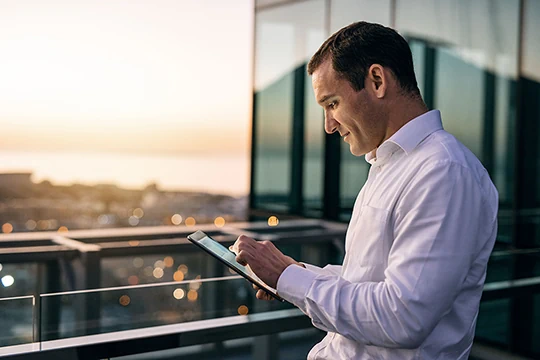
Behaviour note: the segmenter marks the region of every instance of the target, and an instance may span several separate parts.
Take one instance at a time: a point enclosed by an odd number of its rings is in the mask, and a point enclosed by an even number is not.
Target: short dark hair
[[[394,30],[383,25],[361,21],[347,26],[337,31],[326,40],[312,57],[307,66],[308,75],[311,75],[327,58],[331,59],[333,68],[339,75],[348,80],[356,91],[363,89],[366,75],[369,68],[372,64],[379,64],[390,69],[395,76],[402,89],[409,93],[420,94],[415,76],[411,51],[405,39]]]

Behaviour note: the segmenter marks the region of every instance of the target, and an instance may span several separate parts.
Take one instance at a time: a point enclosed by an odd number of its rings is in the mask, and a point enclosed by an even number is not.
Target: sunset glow
[[[160,1],[58,1],[53,3],[36,0],[0,1],[0,54],[3,65],[0,69],[0,150],[64,150],[178,153],[195,153],[217,151],[242,152],[248,149],[248,126],[251,91],[251,34],[250,29],[253,19],[251,1],[242,0]]]

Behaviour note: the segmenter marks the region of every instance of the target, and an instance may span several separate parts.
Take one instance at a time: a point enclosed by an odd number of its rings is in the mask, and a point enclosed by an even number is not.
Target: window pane
[[[310,82],[305,78],[304,99],[295,99],[294,92],[295,81],[294,70],[303,67],[325,38],[324,23],[324,1],[303,2],[259,11],[256,16],[255,111],[255,123],[256,135],[254,167],[254,187],[253,191],[255,206],[279,210],[288,210],[291,191],[291,176],[293,109],[296,101],[306,100],[305,106],[306,154],[315,157],[305,163],[304,185],[307,198],[321,198],[322,165],[321,140],[322,130],[315,130],[320,124],[321,114],[315,108]]]
[[[381,1],[365,0],[332,0],[330,10],[330,27],[332,33],[354,22],[361,21],[366,21],[380,23],[386,26],[390,25],[390,0]],[[341,145],[341,160],[340,189],[341,193],[340,206],[342,210],[340,217],[343,221],[349,219],[356,198],[360,190],[367,178],[369,164],[365,161],[363,156],[357,157],[351,154],[349,145],[343,142]]]
[[[522,139],[531,143],[527,148],[526,158],[530,180],[530,187],[526,191],[530,196],[528,206],[536,208],[540,207],[540,181],[538,181],[540,174],[540,141],[537,140],[540,136],[540,128],[538,125],[540,122],[540,42],[537,37],[540,32],[540,23],[538,20],[540,16],[540,1],[536,0],[526,0],[524,6],[525,6],[523,30],[523,51],[522,72],[523,92],[524,98],[522,102],[524,108],[522,114],[522,121],[527,123],[527,139]],[[537,229],[536,244],[540,247],[540,227],[538,221],[540,212],[536,211],[536,223]]]
[[[510,316],[510,299],[501,299],[499,300],[485,301],[480,304],[480,310],[477,322],[475,337],[481,340],[493,342],[503,346],[507,346],[509,342]]]
[[[365,160],[365,156],[358,157],[351,154],[349,144],[343,142],[341,145],[341,176],[340,180],[341,198],[341,206],[342,212],[341,219],[346,220],[350,218],[351,212],[358,193],[366,181],[369,169],[369,165]]]
[[[501,204],[510,204],[513,172],[512,155],[512,142],[515,113],[515,106],[511,101],[515,95],[515,84],[517,77],[517,58],[519,2],[498,0],[486,2],[468,2],[435,0],[414,2],[398,0],[396,4],[396,28],[409,39],[414,38],[412,49],[415,62],[415,67],[423,97],[433,99],[434,107],[441,110],[445,129],[453,134],[481,159],[491,175],[500,193]],[[425,56],[427,50],[434,51],[434,56],[430,59]],[[433,93],[426,93],[428,83],[432,84]],[[434,69],[431,73],[425,69]]]
[[[316,101],[312,88],[311,81],[311,77],[306,76],[305,93],[306,93],[305,104],[305,133],[304,180],[304,209],[308,215],[314,215],[321,214],[322,207],[324,168],[324,115],[322,109]],[[324,40],[325,39],[321,39],[321,44]]]
[[[330,8],[330,28],[332,33],[354,22],[361,21],[366,21],[378,23],[386,26],[390,26],[390,0],[332,0]]]

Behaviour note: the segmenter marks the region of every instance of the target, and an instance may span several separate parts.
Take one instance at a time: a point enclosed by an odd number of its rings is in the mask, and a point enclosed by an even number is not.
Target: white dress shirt
[[[357,197],[346,236],[346,253],[342,266],[331,265],[321,268],[312,265],[288,267],[279,278],[277,288],[279,295],[297,306],[312,319],[314,326],[328,332],[327,336],[309,352],[308,359],[451,359],[467,359],[472,345],[479,305],[486,273],[486,266],[496,238],[498,194],[487,172],[476,157],[452,135],[443,130],[439,111],[433,110],[410,121],[366,158],[371,165],[367,181]]]

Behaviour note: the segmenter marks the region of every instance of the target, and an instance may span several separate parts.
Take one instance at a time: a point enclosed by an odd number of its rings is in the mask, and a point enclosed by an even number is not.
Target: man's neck
[[[399,129],[412,120],[429,111],[429,110],[421,98],[413,98],[406,96],[400,96],[396,101],[389,114],[389,119],[387,132],[385,140],[389,138],[399,130]]]

